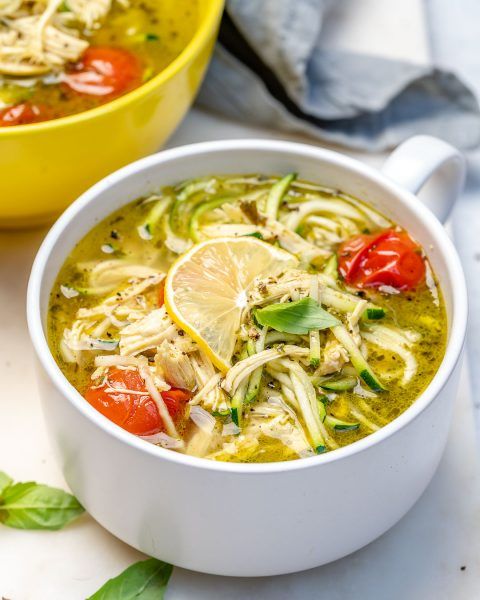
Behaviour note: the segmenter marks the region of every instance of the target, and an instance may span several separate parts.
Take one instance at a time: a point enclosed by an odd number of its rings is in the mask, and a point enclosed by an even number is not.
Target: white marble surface
[[[167,595],[168,600],[318,599],[323,600],[474,600],[480,596],[480,483],[468,379],[464,373],[456,407],[455,418],[447,449],[436,476],[420,501],[399,524],[377,541],[351,556],[326,566],[299,574],[263,579],[230,579],[197,574],[180,569],[175,569]],[[60,487],[66,485],[55,463],[45,431],[36,390],[32,353],[24,316],[24,299],[29,267],[45,231],[0,235],[0,439],[0,467],[19,480],[34,479]],[[0,528],[0,595],[11,600],[82,600],[112,576],[140,558],[140,554],[117,540],[86,515],[62,532],[29,532]],[[383,52],[388,45],[393,55],[425,60],[428,51],[423,32],[420,0],[339,0],[332,23],[331,44],[361,44],[367,50]],[[295,137],[241,126],[198,111],[192,111],[168,146],[196,141],[233,137]],[[374,165],[381,164],[382,156],[360,157]],[[356,27],[344,15],[349,9],[355,18]]]

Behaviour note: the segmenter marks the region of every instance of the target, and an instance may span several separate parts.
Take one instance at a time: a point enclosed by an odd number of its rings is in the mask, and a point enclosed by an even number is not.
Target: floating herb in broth
[[[51,350],[66,376],[96,409],[129,431],[163,447],[214,460],[242,462],[264,462],[297,459],[331,451],[354,442],[381,428],[408,408],[431,381],[443,358],[446,336],[446,319],[442,295],[434,277],[425,277],[430,268],[420,247],[406,232],[359,200],[291,176],[206,177],[157,190],[153,196],[130,203],[99,224],[76,246],[60,271],[51,296],[48,331]]]
[[[0,25],[0,35],[5,34],[0,43],[0,126],[7,126],[33,123],[78,113],[98,106],[134,89],[160,72],[179,55],[192,38],[197,25],[197,0],[115,0],[104,2],[100,0],[60,2],[56,0],[36,0],[32,2],[24,0],[20,3],[10,2],[2,12],[3,21]],[[42,43],[39,48],[30,25],[33,18]],[[48,30],[42,27],[40,17],[47,15]]]

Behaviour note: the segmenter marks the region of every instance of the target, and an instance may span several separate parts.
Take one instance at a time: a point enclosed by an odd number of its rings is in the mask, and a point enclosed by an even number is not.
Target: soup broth
[[[42,121],[82,112],[98,106],[132,90],[159,73],[179,55],[191,39],[197,26],[197,0],[136,0],[105,2],[96,0],[83,4],[77,0],[62,2],[40,0],[35,2],[24,1],[14,10],[17,3],[11,3],[13,14],[1,15],[6,18],[0,26],[0,126],[16,125]],[[49,30],[44,30],[42,46],[30,48],[31,20],[36,28],[40,19],[50,7]],[[66,51],[55,49],[56,36],[64,36],[68,46]]]
[[[241,462],[263,462],[289,460],[331,451],[364,438],[396,418],[411,405],[431,381],[443,358],[446,340],[446,317],[441,291],[423,250],[404,230],[357,199],[290,176],[282,177],[252,175],[205,178],[167,187],[122,208],[93,228],[75,247],[59,273],[51,295],[48,325],[49,344],[55,359],[69,381],[99,411],[125,429],[163,447],[208,459]]]

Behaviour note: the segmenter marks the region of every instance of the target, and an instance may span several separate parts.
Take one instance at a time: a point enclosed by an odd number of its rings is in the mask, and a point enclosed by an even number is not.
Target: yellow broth
[[[357,420],[352,416],[351,406],[357,409],[379,428],[393,420],[406,410],[425,389],[433,378],[442,360],[445,350],[447,329],[445,308],[441,292],[437,284],[438,303],[427,285],[423,283],[416,289],[396,294],[382,293],[375,289],[353,290],[356,295],[364,297],[385,309],[386,313],[380,324],[416,331],[421,337],[412,350],[418,365],[415,375],[406,386],[395,376],[401,363],[399,356],[367,342],[369,364],[388,389],[384,392],[363,397],[351,390],[336,392],[324,390],[326,414],[347,421]],[[59,286],[88,287],[89,269],[78,266],[89,261],[99,261],[114,257],[121,257],[154,266],[165,272],[176,258],[175,254],[166,248],[160,227],[152,240],[143,240],[136,231],[145,220],[153,204],[141,198],[123,207],[97,225],[76,245],[60,270],[51,294],[48,319],[48,338],[52,353],[68,380],[83,394],[90,383],[90,377],[94,368],[90,359],[82,366],[65,362],[59,349],[64,329],[74,321],[77,310],[81,307],[92,307],[102,299],[81,294],[73,298],[65,298]],[[270,437],[260,436],[258,449],[252,453],[249,449],[231,456],[218,454],[215,459],[245,462],[265,462],[287,460],[298,458],[297,454],[277,440]],[[247,194],[252,191],[269,190],[275,177],[233,176],[226,178],[217,178],[217,194]],[[330,430],[330,435],[340,448],[363,438],[373,432],[361,422],[358,429],[349,431]],[[176,205],[176,217],[180,230],[185,230],[185,220],[192,206],[199,203],[203,197],[201,192],[191,196],[189,208]],[[266,388],[280,392],[279,384],[264,374],[263,378]],[[178,189],[166,188],[159,192],[166,196],[178,194]],[[154,306],[157,292],[151,291],[147,299]],[[330,334],[322,332],[321,338],[323,346]],[[113,247],[113,254],[107,255],[101,250]],[[216,417],[223,422],[230,420],[227,415]],[[340,280],[339,288],[352,290]],[[300,181],[295,192],[302,193]],[[330,192],[322,192],[327,199]],[[253,405],[246,407],[247,414]],[[357,206],[365,206],[356,200]],[[311,272],[315,272],[315,267],[310,267]]]

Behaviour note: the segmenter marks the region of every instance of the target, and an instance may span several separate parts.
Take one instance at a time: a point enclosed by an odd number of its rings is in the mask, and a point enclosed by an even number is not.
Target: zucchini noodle
[[[377,288],[348,280],[340,247],[345,240],[376,240],[375,233],[395,225],[362,202],[324,186],[304,182],[291,173],[281,177],[260,176],[204,177],[166,188],[136,204],[121,235],[129,240],[122,251],[121,236],[110,242],[113,253],[89,260],[80,259],[59,279],[56,290],[62,304],[71,307],[57,338],[65,368],[88,372],[88,384],[96,393],[128,396],[132,403],[148,396],[153,400],[163,425],[161,433],[140,436],[151,443],[199,457],[224,461],[254,462],[309,457],[331,451],[376,432],[409,405],[422,388],[422,377],[431,378],[440,358],[444,320],[442,297],[430,267],[425,261],[425,278],[418,290],[397,289],[386,275]],[[127,386],[111,375],[113,369],[138,372],[144,384]],[[180,391],[187,396],[183,418],[172,412],[170,403]],[[347,257],[357,269],[362,260],[352,250]],[[175,288],[176,276],[181,268],[183,278]],[[181,312],[179,298],[188,298]]]

